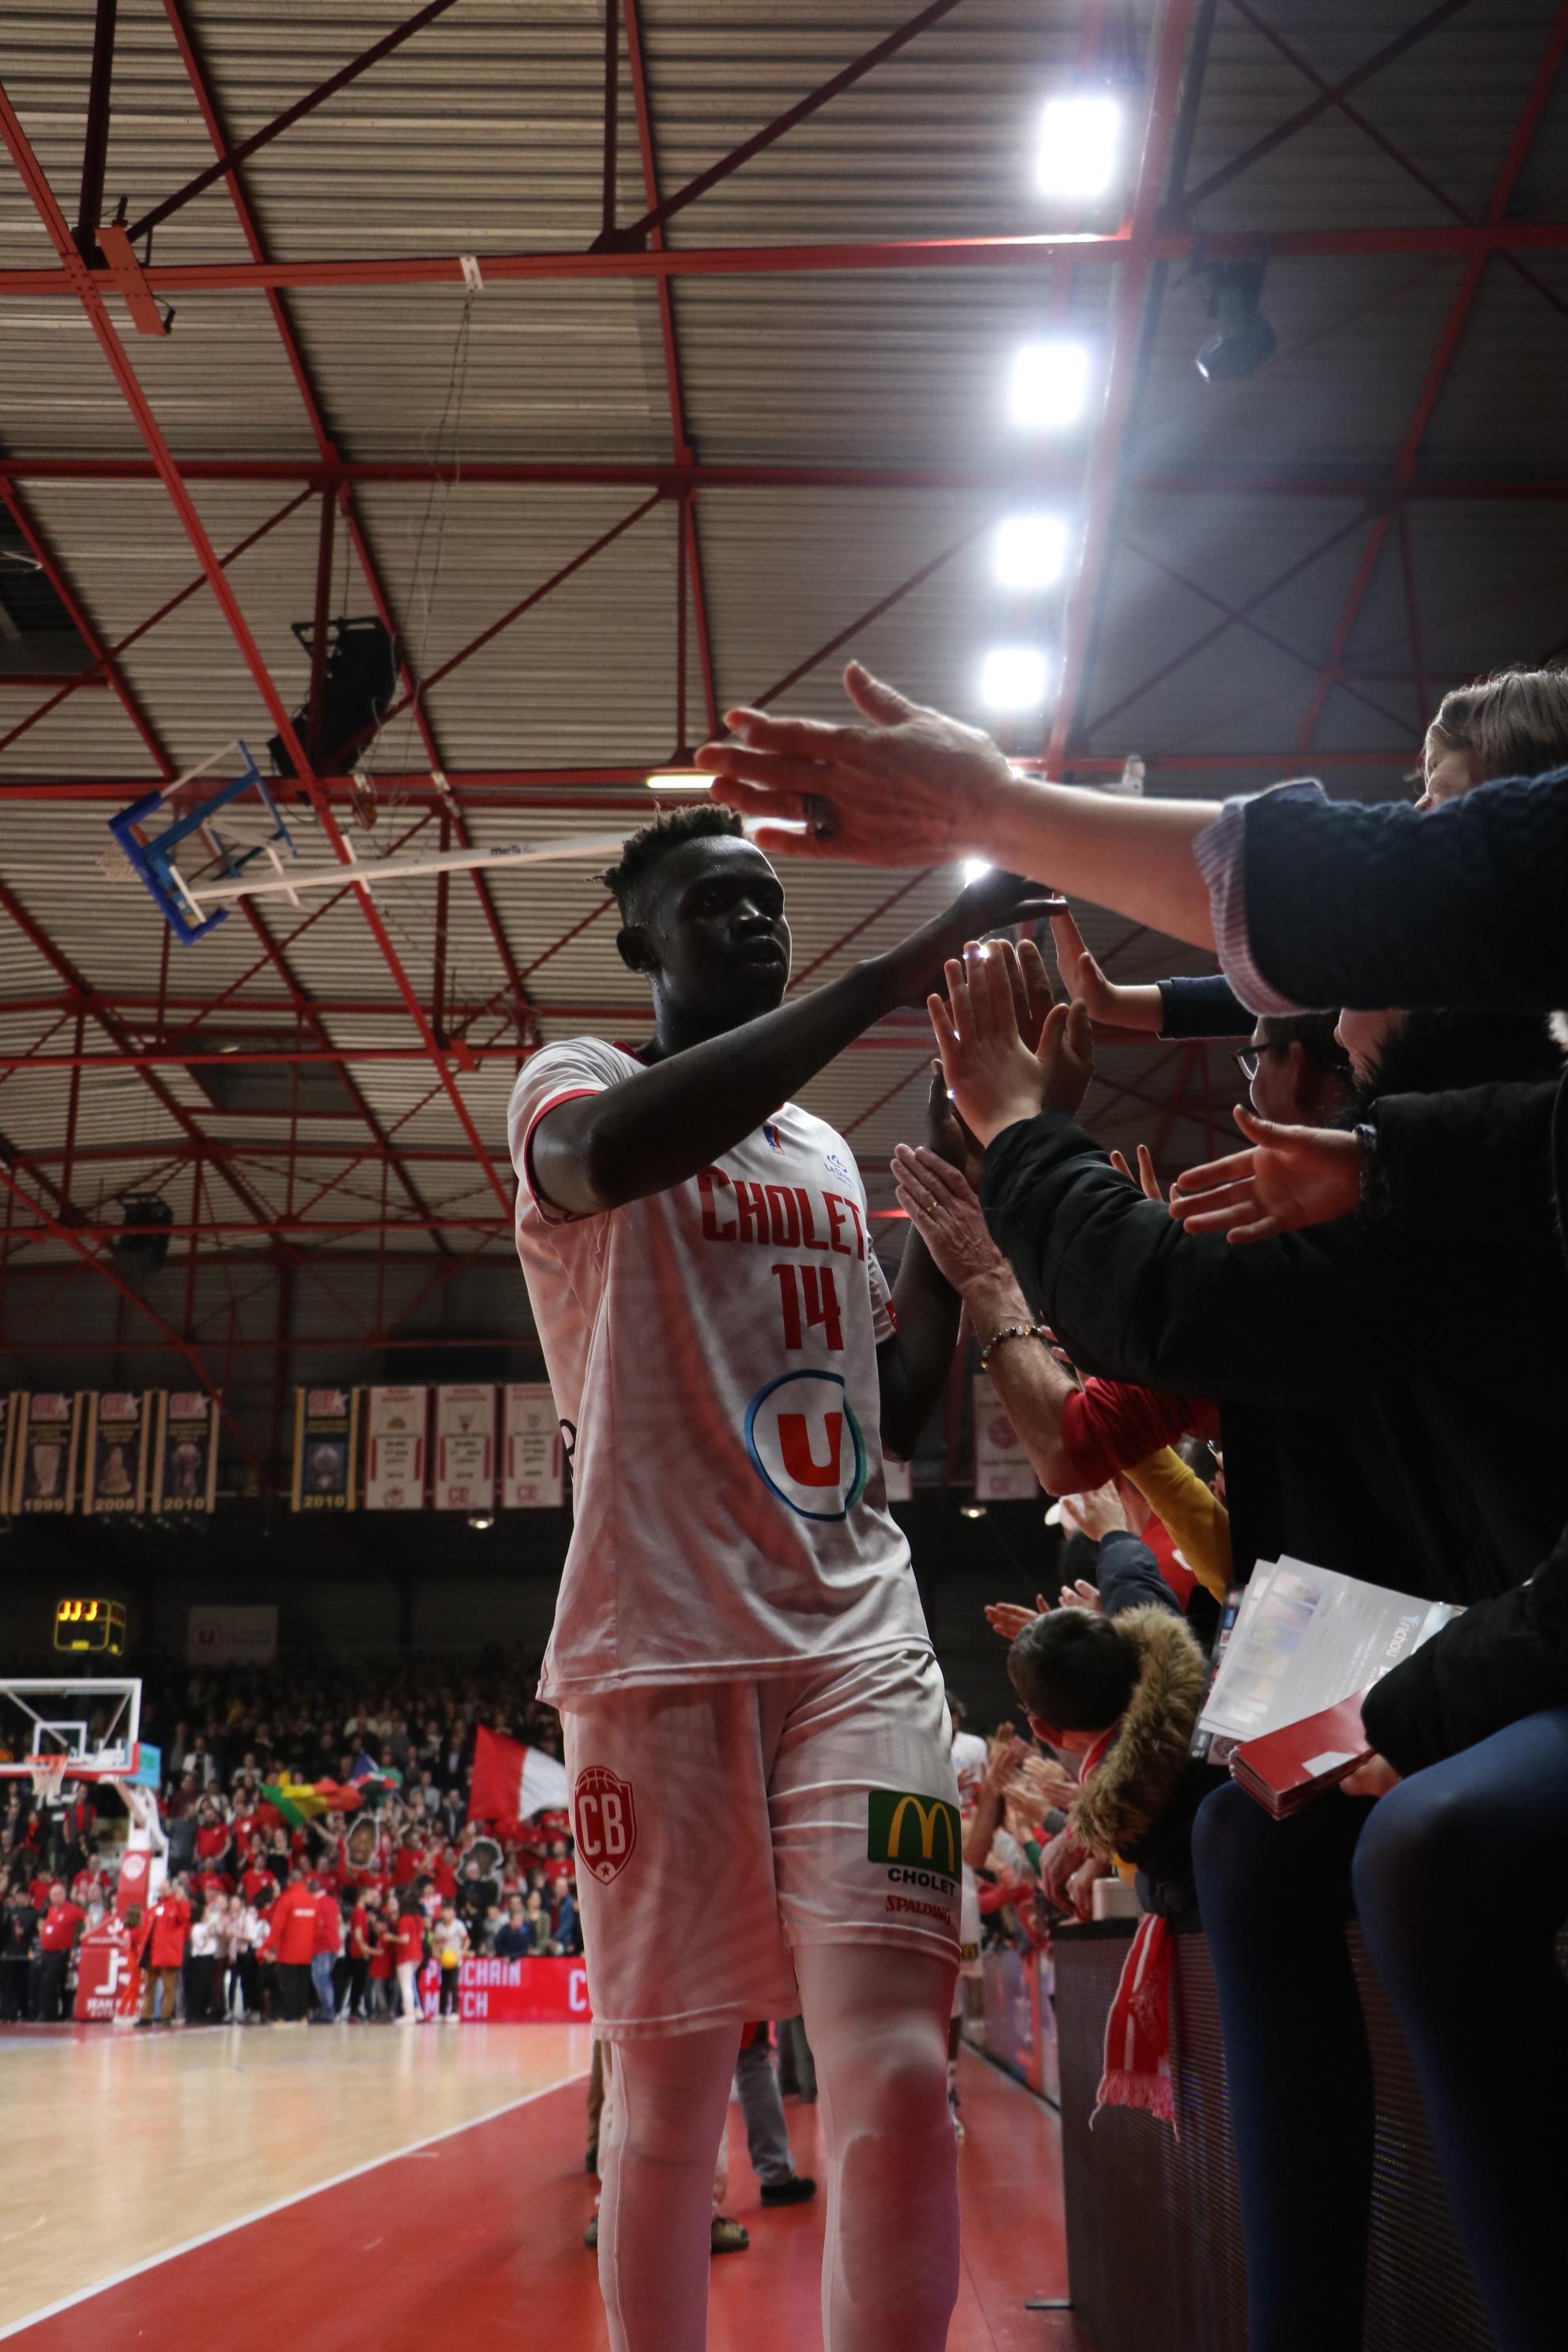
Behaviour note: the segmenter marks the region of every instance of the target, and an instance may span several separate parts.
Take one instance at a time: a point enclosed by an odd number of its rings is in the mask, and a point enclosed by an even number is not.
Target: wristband
[[[1001,1327],[994,1332],[982,1349],[980,1361],[982,1371],[989,1371],[992,1357],[998,1349],[1012,1339],[1036,1339],[1046,1344],[1048,1336],[1044,1326],[1012,1323]]]

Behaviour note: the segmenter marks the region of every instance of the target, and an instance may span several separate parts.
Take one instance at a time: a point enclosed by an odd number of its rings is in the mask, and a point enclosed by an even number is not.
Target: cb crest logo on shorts
[[[573,1818],[577,1856],[596,1879],[606,1885],[621,1872],[635,1852],[637,1832],[633,1787],[605,1767],[588,1767],[579,1774],[573,1793]]]

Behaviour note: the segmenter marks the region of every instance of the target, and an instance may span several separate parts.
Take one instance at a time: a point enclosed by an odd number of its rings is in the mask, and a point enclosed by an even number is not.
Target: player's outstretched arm
[[[898,1006],[921,1003],[967,940],[1050,910],[1048,899],[1015,874],[989,873],[966,888],[949,908],[889,951],[856,965],[839,978],[763,1015],[683,1050],[599,1094],[566,1100],[547,1113],[534,1131],[531,1152],[533,1180],[552,1206],[576,1214],[595,1214],[686,1181],[752,1131],[856,1037]]]
[[[701,747],[697,764],[714,777],[715,797],[768,821],[756,839],[765,853],[822,856],[881,866],[937,864],[973,852],[1201,947],[1214,947],[1207,887],[1192,856],[1192,843],[1220,813],[1217,803],[1166,800],[1122,800],[1018,775],[989,736],[905,698],[853,662],[845,672],[845,688],[866,723],[847,725],[769,717],[743,707],[726,713],[731,737]]]

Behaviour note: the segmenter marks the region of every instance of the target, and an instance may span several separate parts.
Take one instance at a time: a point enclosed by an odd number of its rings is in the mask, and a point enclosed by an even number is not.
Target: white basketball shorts
[[[953,1965],[959,1957],[962,1832],[941,1673],[924,1649],[828,1659],[756,1681],[646,1685],[574,1700],[563,1706],[586,1964],[596,2032],[614,2039],[661,2035],[799,2013],[792,1949],[806,1944],[869,1944],[922,1950]]]

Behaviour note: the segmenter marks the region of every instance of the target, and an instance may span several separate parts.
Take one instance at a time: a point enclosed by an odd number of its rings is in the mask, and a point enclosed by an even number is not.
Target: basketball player
[[[849,1148],[788,1097],[881,1015],[918,997],[952,942],[1034,911],[1016,878],[991,874],[910,940],[785,1004],[791,944],[779,879],[731,814],[709,803],[664,819],[631,838],[608,881],[624,918],[617,950],[652,989],[657,1034],[639,1053],[588,1037],[546,1047],[522,1071],[510,1106],[520,1249],[558,1409],[573,1443],[575,1523],[540,1692],[563,1712],[593,2011],[613,2050],[613,2117],[601,2140],[600,2274],[615,2352],[700,2352],[705,2339],[713,2167],[744,2021],[803,2011],[819,2076],[829,2171],[823,2327],[829,2352],[938,2352],[958,2280],[955,2145],[944,2091],[947,2024],[958,1952],[959,1828],[946,1710],[902,1535],[887,1511],[880,1441],[910,1453],[952,1360],[958,1302],[911,1234],[892,1302],[869,1244],[864,1192]]]

